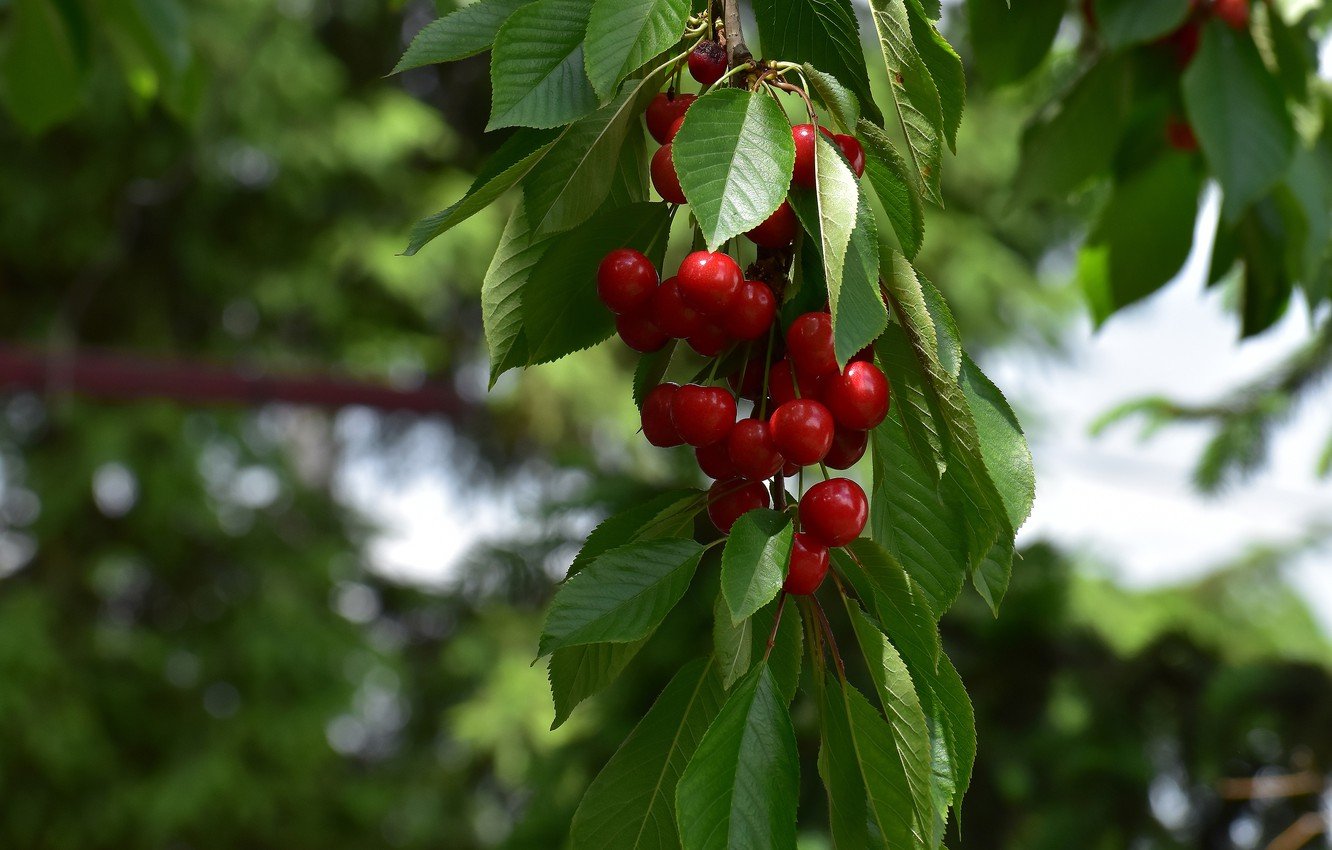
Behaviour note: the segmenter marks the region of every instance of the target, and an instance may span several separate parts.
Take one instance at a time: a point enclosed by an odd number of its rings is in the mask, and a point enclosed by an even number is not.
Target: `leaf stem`
[[[812,603],[817,613],[828,640],[828,645],[836,665],[840,679],[845,683],[846,677],[844,664],[824,608],[816,597],[811,596]]]
[[[783,590],[780,595],[772,626],[767,641],[764,656],[764,661],[767,661],[774,647],[787,598],[787,593]]]

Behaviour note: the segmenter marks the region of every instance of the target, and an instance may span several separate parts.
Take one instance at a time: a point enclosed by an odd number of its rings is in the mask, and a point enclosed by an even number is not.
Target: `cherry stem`
[[[828,644],[839,674],[839,677],[844,683],[846,679],[845,668],[829,621],[823,607],[817,598],[811,596],[812,602],[828,639]]]
[[[787,598],[787,593],[783,590],[780,595],[772,626],[767,641],[764,657],[764,661],[767,661],[774,647]]]
[[[817,117],[815,108],[807,92],[803,88],[791,84],[779,79],[774,79],[769,82],[769,84],[783,91],[798,93],[805,103],[810,122],[817,125]]]
[[[821,471],[823,477],[825,481],[830,480],[830,475],[828,471],[824,462],[820,461],[818,465]]]

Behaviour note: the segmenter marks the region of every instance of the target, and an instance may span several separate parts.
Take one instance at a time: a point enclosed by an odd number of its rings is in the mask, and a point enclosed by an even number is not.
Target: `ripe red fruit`
[[[676,391],[671,402],[671,416],[677,430],[687,444],[697,447],[707,446],[726,439],[735,422],[736,406],[734,398],[723,388],[687,384]]]
[[[616,316],[615,324],[618,335],[627,346],[636,351],[643,353],[648,353],[660,350],[671,338],[658,328],[652,320],[647,309],[630,314]]]
[[[725,313],[739,291],[744,279],[743,274],[738,264],[729,256],[720,252],[697,251],[686,256],[680,265],[677,274],[681,293],[686,303],[705,315],[719,316]]]
[[[735,424],[727,439],[729,456],[738,475],[754,480],[764,480],[773,476],[783,467],[784,460],[772,441],[768,423],[760,419],[744,419]]]
[[[755,401],[759,399],[763,391],[764,369],[764,357],[758,356],[751,359],[745,364],[744,368],[733,373],[728,378],[728,382],[734,391],[742,397]]]
[[[874,358],[874,349],[872,343],[863,348],[854,355],[852,356],[851,360],[854,361],[873,362]]]
[[[725,50],[718,42],[705,40],[700,42],[688,56],[688,65],[691,76],[702,85],[709,86],[718,81],[725,73],[727,69],[727,59]]]
[[[660,145],[669,142],[668,132],[674,121],[682,116],[697,98],[692,94],[675,94],[659,93],[651,101],[645,113],[645,119],[649,132]]]
[[[671,157],[672,145],[668,142],[660,147],[653,155],[650,165],[650,172],[653,185],[661,197],[670,203],[677,204],[685,203],[686,199],[680,184],[676,170]]]
[[[754,244],[771,249],[779,249],[787,247],[793,243],[799,231],[799,221],[793,210],[787,201],[783,200],[777,210],[762,223],[745,234]]]
[[[770,287],[762,281],[744,280],[722,319],[722,326],[731,337],[738,340],[754,340],[766,335],[777,313],[777,301]]]
[[[830,547],[842,546],[858,537],[863,530],[868,518],[868,502],[862,488],[852,480],[844,478],[836,478],[816,484],[808,489],[799,501],[799,514],[804,530]]]
[[[608,253],[599,265],[597,275],[597,292],[600,299],[611,311],[620,314],[632,313],[644,306],[658,285],[658,275],[650,260],[639,251],[629,248],[619,248]]]
[[[1234,29],[1239,30],[1246,30],[1249,25],[1249,0],[1214,0],[1211,9],[1213,15]]]
[[[740,516],[752,510],[769,507],[770,501],[769,493],[762,483],[735,478],[718,480],[709,489],[707,499],[708,503],[707,510],[710,519],[721,532],[728,533]]]
[[[1191,153],[1198,150],[1198,141],[1190,125],[1187,121],[1175,116],[1171,116],[1167,119],[1166,128],[1166,136],[1168,144],[1173,148],[1182,152]]]
[[[821,402],[810,399],[798,399],[781,404],[770,417],[769,426],[774,445],[784,458],[801,466],[807,466],[823,460],[831,447],[834,431],[834,420],[831,413]]]
[[[783,589],[786,593],[794,595],[809,595],[816,591],[827,575],[829,564],[829,548],[810,534],[798,531],[793,537],[793,542]]]
[[[673,141],[683,124],[685,116],[681,115],[672,122],[666,134],[666,138],[663,144],[668,143],[673,143]]]
[[[865,169],[865,157],[863,148],[856,137],[848,134],[838,134],[833,137],[847,159],[856,177],[862,177]]]
[[[795,145],[795,160],[792,181],[798,187],[809,189],[814,188],[816,180],[815,162],[817,138],[816,128],[811,124],[801,124],[792,126],[792,134]]]
[[[711,478],[718,480],[737,476],[737,471],[730,457],[727,440],[708,446],[697,448],[695,452],[696,459],[702,471]]]
[[[787,477],[791,477],[797,475],[801,468],[799,465],[788,461],[784,465],[782,469],[782,474]]]
[[[670,381],[659,385],[651,390],[644,398],[641,411],[641,420],[643,432],[650,444],[658,447],[667,448],[680,445],[684,442],[673,422],[671,411],[673,399],[680,386]]]
[[[787,332],[788,357],[799,373],[816,376],[836,373],[838,369],[834,351],[832,322],[830,314],[823,312],[812,312],[801,315],[793,321]]]
[[[690,347],[699,354],[705,357],[713,357],[721,353],[730,341],[725,331],[719,325],[702,320],[694,333],[688,336],[687,341]]]
[[[703,324],[703,318],[683,301],[677,278],[671,277],[662,283],[654,293],[649,304],[650,314],[658,328],[673,338],[687,338],[696,332]]]
[[[858,361],[850,363],[840,375],[830,378],[824,387],[823,400],[840,426],[854,430],[868,430],[878,425],[886,417],[890,403],[890,386],[882,371],[872,363]]]
[[[803,374],[799,375],[799,396],[796,391],[796,376],[792,369],[788,360],[782,359],[774,363],[769,372],[769,394],[776,407],[798,398],[820,399],[822,391],[823,379]]]
[[[1201,25],[1195,20],[1190,20],[1174,32],[1165,37],[1162,41],[1173,53],[1177,65],[1181,70],[1189,65],[1199,49],[1201,36]]]
[[[832,444],[824,461],[825,465],[830,468],[840,470],[848,469],[862,458],[868,445],[868,433],[864,431],[857,431],[839,427],[835,429]]]

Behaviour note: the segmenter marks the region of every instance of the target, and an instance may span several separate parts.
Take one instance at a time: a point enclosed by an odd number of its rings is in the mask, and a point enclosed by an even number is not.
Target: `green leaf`
[[[584,69],[583,44],[590,8],[586,0],[537,0],[514,11],[496,36],[491,62],[492,108],[487,130],[513,126],[552,128],[567,124],[593,111],[599,101]]]
[[[847,255],[840,284],[827,286],[833,326],[835,356],[840,367],[844,367],[856,353],[874,341],[884,330],[888,321],[887,309],[881,296],[879,283],[880,261],[877,227],[864,195],[858,195],[858,208],[855,226],[848,244]]]
[[[927,376],[901,324],[889,324],[876,343],[877,362],[890,381],[892,406],[898,413],[906,444],[930,483],[936,483],[945,470],[947,465],[939,426],[935,422],[936,413]]]
[[[894,108],[894,117],[907,143],[907,158],[911,166],[912,179],[920,195],[935,202],[940,203],[940,177],[944,132],[944,118],[940,94],[935,82],[911,37],[909,17],[903,0],[869,0],[881,51],[887,67]]]
[[[635,405],[640,409],[647,393],[661,383],[669,366],[677,346],[678,340],[671,340],[661,350],[640,356],[634,375],[632,388]]]
[[[799,785],[799,764],[795,736],[787,708],[774,677],[766,664],[760,665],[735,686],[680,777],[676,794],[676,816],[683,850],[794,850]]]
[[[1279,82],[1269,74],[1249,33],[1236,32],[1217,20],[1206,25],[1199,50],[1183,76],[1183,94],[1187,115],[1212,172],[1221,185],[1224,196],[1222,210],[1225,220],[1236,222],[1244,210],[1278,182],[1289,167],[1295,148],[1295,134]]]
[[[991,85],[998,86],[1020,80],[1036,68],[1050,51],[1066,8],[1066,0],[1022,0],[1008,8],[992,0],[967,0],[967,20],[978,73]]]
[[[912,665],[934,670],[941,652],[941,638],[925,593],[893,556],[872,540],[861,537],[842,549],[834,550],[833,555],[839,573],[847,580],[882,630]]]
[[[1024,201],[1040,198],[1057,198],[1078,188],[1091,178],[1109,171],[1127,123],[1132,101],[1132,68],[1123,56],[1111,55],[1093,64],[1056,102],[1049,106],[1023,133],[1019,166],[1014,182],[1017,196]]]
[[[574,815],[570,832],[570,848],[593,850],[674,850],[680,846],[675,827],[675,786],[721,707],[723,695],[720,679],[711,659],[699,659],[684,665],[589,787]]]
[[[793,531],[790,519],[784,514],[770,510],[753,510],[740,517],[731,531],[723,550],[721,568],[721,590],[731,614],[732,623],[737,623],[751,616],[775,597],[782,587],[791,550]]]
[[[972,574],[972,584],[996,616],[1010,582],[1013,558],[1015,549],[1013,540],[1000,538]]]
[[[609,100],[622,80],[658,55],[680,41],[690,10],[689,0],[593,0],[585,38],[585,64],[587,75],[602,101]]]
[[[976,754],[976,729],[973,709],[961,679],[948,657],[941,653],[936,670],[908,665],[924,710],[931,725],[932,751],[932,769],[951,803],[958,806],[969,785]]]
[[[1264,6],[1266,13],[1265,17],[1269,28],[1272,51],[1275,58],[1279,78],[1286,92],[1297,101],[1302,102],[1308,98],[1310,78],[1315,76],[1318,65],[1318,45],[1306,29],[1296,29],[1285,22],[1279,10],[1269,6]]]
[[[810,93],[813,98],[822,103],[835,122],[845,132],[853,132],[860,117],[860,104],[855,94],[845,87],[832,75],[819,70],[807,61],[803,66],[803,72],[809,84]]]
[[[859,191],[855,176],[841,154],[821,133],[816,143],[816,187],[812,190],[791,190],[789,200],[804,228],[813,238],[818,247],[817,252],[822,264],[823,279],[831,302],[833,291],[840,291],[852,234],[856,227],[859,207]]]
[[[547,153],[524,181],[524,200],[531,225],[536,233],[543,235],[565,231],[583,223],[597,211],[610,193],[618,175],[617,169],[626,140],[631,132],[641,134],[639,119],[665,75],[657,73],[623,92],[605,107],[575,122],[559,135]]]
[[[764,53],[771,58],[799,58],[832,75],[857,96],[866,114],[874,120],[881,120],[871,89],[854,8],[850,0],[754,0],[752,5]]]
[[[487,207],[526,176],[549,150],[556,136],[550,131],[524,129],[512,134],[488,160],[462,199],[441,211],[420,221],[413,226],[404,255],[413,255],[433,239]]]
[[[627,643],[595,643],[561,648],[551,654],[547,673],[556,713],[550,729],[559,728],[583,700],[598,693],[615,681],[650,638],[650,635],[639,640]]]
[[[874,125],[862,120],[857,127],[856,135],[861,142],[866,158],[866,175],[886,215],[903,253],[909,258],[914,258],[920,250],[924,236],[924,212],[920,194],[913,183],[906,164],[885,132]]]
[[[636,541],[657,539],[667,537],[688,537],[695,516],[705,505],[705,495],[696,490],[674,490],[658,496],[644,503],[637,504],[603,521],[590,534],[571,564],[568,575],[575,575],[601,555],[611,550]]]
[[[431,64],[452,62],[483,52],[491,47],[501,27],[516,10],[533,0],[478,0],[426,25],[415,37],[391,73],[396,73]]]
[[[44,0],[14,0],[12,11],[8,13],[6,45],[0,59],[0,96],[17,123],[28,133],[35,135],[73,116],[84,105],[83,74],[71,31],[56,5]]]
[[[1154,41],[1175,31],[1184,23],[1192,8],[1192,0],[1095,0],[1095,13],[1100,38],[1111,48],[1119,48]]]
[[[672,155],[683,190],[710,250],[717,250],[723,242],[753,228],[768,218],[786,197],[794,163],[795,148],[787,118],[779,106],[766,94],[729,88],[713,90],[692,104],[672,145]]]
[[[1261,199],[1246,211],[1238,226],[1238,237],[1244,260],[1244,272],[1240,285],[1241,338],[1248,338],[1268,329],[1282,316],[1295,286],[1290,267],[1298,266],[1307,234],[1307,224],[1295,199],[1283,188],[1271,196]]]
[[[629,246],[643,252],[659,267],[664,253],[670,222],[666,204],[642,203],[618,208],[605,208],[586,223],[556,239],[532,270],[522,296],[524,332],[528,345],[528,366],[548,362],[599,343],[613,333],[613,319],[596,296],[596,269],[601,259],[612,249]]]
[[[539,654],[544,656],[562,647],[605,642],[626,643],[639,640],[649,635],[684,594],[697,566],[702,548],[692,540],[664,539],[629,544],[603,554],[561,586],[551,606],[540,641]]]
[[[917,50],[931,75],[939,94],[943,123],[942,128],[949,148],[956,152],[956,135],[960,126],[966,98],[966,82],[964,66],[960,57],[921,9],[918,3],[912,1],[908,7],[912,38]]]
[[[794,698],[798,688],[803,656],[803,623],[800,609],[788,599],[783,611],[772,651],[767,662],[778,691],[788,706]],[[766,643],[777,608],[778,602],[772,602],[750,620],[760,624],[752,629],[755,655],[761,658],[766,651]]]
[[[975,420],[985,465],[1004,503],[1012,529],[1018,530],[1030,515],[1035,496],[1035,475],[1032,457],[1020,423],[1004,395],[967,355],[963,354],[961,381],[968,405]]]
[[[519,206],[510,216],[483,281],[481,299],[483,325],[491,363],[490,386],[507,370],[523,365],[527,358],[521,315],[521,294],[531,269],[549,244],[533,240],[523,209]]]
[[[752,664],[754,648],[753,617],[744,618],[738,624],[733,621],[723,593],[719,593],[714,605],[713,641],[715,654],[722,678],[723,687],[727,690],[748,672]]]

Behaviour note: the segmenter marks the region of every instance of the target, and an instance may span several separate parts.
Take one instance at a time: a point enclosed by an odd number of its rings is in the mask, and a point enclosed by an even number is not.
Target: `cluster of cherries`
[[[641,425],[648,441],[657,447],[693,446],[700,469],[715,481],[708,493],[708,515],[720,531],[728,533],[741,514],[771,505],[766,480],[817,464],[841,470],[851,467],[865,454],[869,431],[886,417],[890,402],[890,385],[867,347],[840,369],[834,353],[832,321],[828,312],[811,312],[794,319],[784,336],[786,356],[769,365],[767,355],[755,357],[727,379],[731,387],[661,383],[644,396]],[[700,251],[687,256],[676,276],[658,285],[656,271],[647,257],[631,249],[617,249],[605,257],[597,273],[600,299],[616,314],[621,338],[636,350],[649,350],[667,334],[681,337],[706,356],[715,356],[730,339],[756,339],[770,332],[776,313],[776,299],[767,284],[744,279],[738,265],[726,254]],[[834,478],[811,486],[800,499],[798,511],[802,530],[796,533],[784,590],[795,595],[813,593],[827,573],[830,547],[842,546],[859,536],[868,518],[868,502],[861,486],[846,478]],[[722,343],[699,347],[698,327],[721,327]],[[739,398],[754,403],[754,415],[737,420]],[[675,326],[684,316],[702,324]]]

